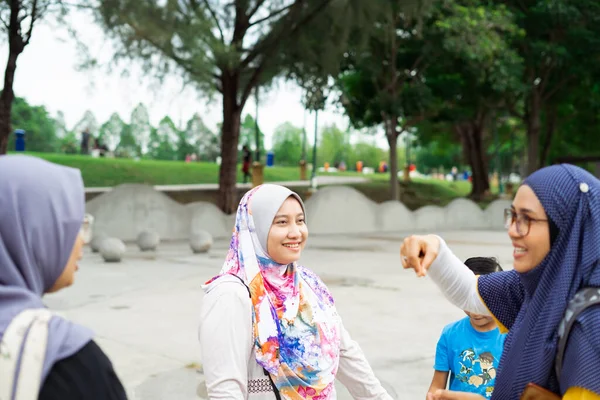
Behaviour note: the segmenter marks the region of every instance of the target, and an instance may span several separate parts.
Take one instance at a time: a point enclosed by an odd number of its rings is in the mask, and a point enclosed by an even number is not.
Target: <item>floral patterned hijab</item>
[[[266,250],[267,237],[274,217],[285,200],[290,197],[297,199],[304,211],[304,206],[299,196],[285,187],[270,184],[251,189],[241,200],[237,211],[235,227],[226,259],[220,274],[206,283],[205,289],[207,293],[220,277],[228,274],[237,276],[249,287],[253,309],[253,336],[256,361],[270,374],[283,399],[329,399],[333,393],[334,381],[339,363],[340,333],[333,297],[323,282],[312,272],[296,263],[281,265],[272,260]]]

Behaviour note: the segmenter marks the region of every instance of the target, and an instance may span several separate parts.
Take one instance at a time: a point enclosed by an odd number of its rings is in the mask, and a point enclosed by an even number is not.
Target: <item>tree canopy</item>
[[[241,114],[248,99],[257,86],[267,85],[275,77],[283,74],[294,66],[313,63],[324,65],[326,59],[334,60],[344,53],[344,47],[331,45],[329,53],[314,57],[310,45],[301,45],[315,41],[315,32],[328,33],[318,39],[339,44],[344,32],[359,23],[377,3],[358,0],[333,1],[329,0],[245,0],[223,1],[169,0],[160,3],[134,0],[100,0],[96,15],[109,36],[115,39],[117,59],[139,59],[149,69],[165,75],[175,69],[183,72],[186,81],[208,95],[219,93],[222,99],[223,121],[221,132],[221,163],[219,181],[219,205],[227,214],[235,211],[236,160],[240,134]],[[336,65],[333,61],[326,65]]]

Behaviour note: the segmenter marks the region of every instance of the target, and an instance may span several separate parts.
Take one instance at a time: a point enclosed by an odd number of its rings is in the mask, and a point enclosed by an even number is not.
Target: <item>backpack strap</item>
[[[270,382],[272,389],[276,398],[276,400],[281,400],[281,396],[279,391],[276,386],[270,374],[267,370],[263,368],[264,373],[268,378]]]
[[[0,393],[0,399],[17,400],[33,400],[38,399],[48,338],[48,326],[53,314],[45,309],[28,309],[15,316],[7,328],[0,342]]]
[[[251,298],[251,294],[250,290],[248,286],[241,277],[238,276],[233,274],[230,274],[230,276],[232,276],[238,279],[247,290],[248,292],[249,297]]]
[[[580,289],[570,302],[565,312],[565,314],[559,326],[558,333],[558,347],[555,362],[555,371],[558,382],[560,380],[566,347],[568,340],[569,334],[573,326],[579,315],[589,307],[600,304],[600,288],[592,287]]]

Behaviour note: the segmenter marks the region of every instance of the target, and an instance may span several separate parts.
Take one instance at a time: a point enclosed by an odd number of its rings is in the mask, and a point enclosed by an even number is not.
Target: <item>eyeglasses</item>
[[[511,209],[504,209],[504,224],[506,229],[510,229],[513,223],[516,224],[516,230],[519,236],[524,237],[528,235],[530,230],[531,224],[533,222],[547,222],[547,219],[538,219],[532,218],[524,214],[520,214]]]
[[[92,229],[94,221],[94,217],[90,214],[85,214],[84,217],[80,231],[80,233],[83,239],[86,244],[90,242],[92,237]]]

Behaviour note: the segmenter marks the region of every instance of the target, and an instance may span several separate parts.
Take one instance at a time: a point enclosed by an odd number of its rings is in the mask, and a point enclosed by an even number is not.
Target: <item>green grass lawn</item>
[[[425,205],[433,205],[444,206],[456,198],[467,196],[470,191],[470,184],[467,182],[448,182],[435,180],[417,179],[412,179],[409,183],[400,182],[400,201],[410,209],[414,210]],[[367,183],[355,184],[350,185],[373,200],[379,203],[390,200],[389,181],[376,178]]]
[[[93,158],[89,156],[56,154],[50,153],[27,153],[58,164],[69,166],[80,169],[86,187],[98,187],[113,186],[125,183],[142,183],[154,185],[183,184],[218,183],[218,165],[204,162],[188,163],[180,161],[168,161],[142,160]],[[265,169],[265,181],[288,181],[299,180],[300,174],[298,167],[274,167]],[[241,172],[238,176],[238,182],[242,181],[243,177]]]
[[[443,206],[458,197],[466,197],[470,192],[471,188],[471,184],[466,181],[451,182],[431,179],[416,178],[412,178],[410,182],[406,183],[400,180],[400,200],[408,207],[412,209],[418,208],[424,204],[430,204]],[[332,173],[326,175],[353,176],[360,176],[367,177],[370,181],[366,183],[348,185],[360,191],[368,197],[379,203],[390,200],[389,173],[366,175],[351,171],[346,172]]]
[[[218,183],[218,166],[213,163],[186,163],[179,161],[168,161],[117,159],[93,158],[88,156],[45,153],[27,153],[56,163],[77,168],[81,170],[86,187],[97,187],[114,186],[125,183],[142,183],[154,185],[211,183]],[[401,201],[412,210],[430,204],[443,206],[456,198],[468,195],[470,191],[470,183],[462,181],[452,182],[424,179],[414,179],[408,183],[400,182]],[[376,174],[366,175],[349,171],[334,173],[319,173],[319,175],[358,176],[368,178],[369,182],[350,185],[378,203],[390,200],[389,174]],[[265,182],[300,180],[299,167],[265,167]],[[203,193],[210,201],[215,193]],[[199,194],[192,194],[196,197],[184,201],[198,201]],[[297,188],[299,194],[308,188]],[[238,181],[242,181],[242,174],[238,173]]]

